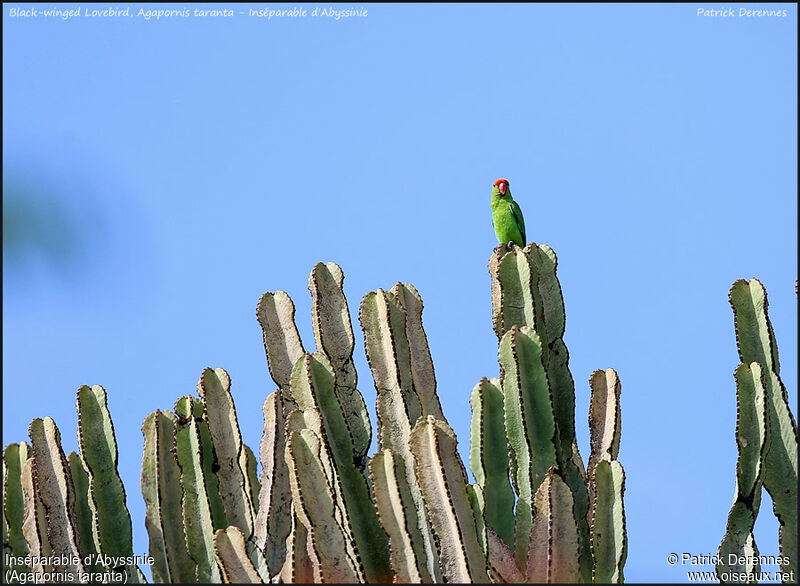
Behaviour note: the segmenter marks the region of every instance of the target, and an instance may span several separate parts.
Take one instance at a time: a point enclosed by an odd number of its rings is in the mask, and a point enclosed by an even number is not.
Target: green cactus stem
[[[580,576],[578,538],[578,529],[573,514],[573,496],[569,487],[554,469],[550,469],[537,490],[534,499],[535,512],[527,559],[526,574],[527,581],[533,583],[577,583]]]
[[[494,531],[491,527],[487,527],[487,556],[490,568],[490,576],[495,583],[525,583],[525,577],[517,565],[514,551]]]
[[[531,535],[533,516],[533,496],[549,469],[556,464],[555,441],[556,427],[551,396],[541,355],[541,343],[538,335],[532,328],[512,326],[500,342],[499,355],[504,402],[505,424],[511,459],[511,478],[518,497],[515,520],[515,553],[519,567],[525,567]]]
[[[215,474],[219,480],[219,492],[225,511],[225,516],[228,524],[239,527],[248,538],[252,535],[254,516],[248,477],[246,473],[247,467],[246,456],[240,432],[233,399],[230,389],[231,385],[230,377],[224,369],[218,369],[205,368],[198,384],[198,392],[204,404],[204,419],[207,423],[212,439],[218,467]]]
[[[439,564],[443,580],[450,582],[489,582],[488,564],[481,544],[467,490],[467,477],[456,448],[457,442],[454,432],[446,423],[428,415],[417,422],[411,434],[410,446],[416,462],[416,474],[422,491],[431,525],[437,540],[439,551]]]
[[[364,332],[366,353],[377,393],[376,406],[378,417],[378,448],[391,450],[395,460],[403,465],[405,473],[396,477],[403,486],[399,489],[410,496],[409,506],[404,509],[405,517],[403,522],[408,528],[422,582],[437,582],[442,580],[438,569],[437,555],[423,500],[416,477],[414,462],[408,444],[412,428],[420,416],[441,413],[441,407],[435,397],[435,382],[424,332],[416,321],[421,310],[421,303],[415,290],[409,285],[396,284],[394,290],[397,294],[380,289],[366,294],[362,300],[359,313],[359,320]],[[397,295],[402,296],[412,313],[410,317]],[[384,515],[384,522],[392,522]],[[415,358],[422,363],[415,365]]]
[[[487,530],[486,519],[486,504],[483,490],[479,484],[467,484],[467,494],[470,505],[473,512],[473,517],[475,524],[479,542],[484,553],[488,555]]]
[[[615,460],[602,459],[596,465],[593,473],[595,492],[592,504],[591,535],[591,546],[594,563],[592,580],[596,583],[620,583],[624,582],[623,569],[627,556],[627,536],[623,501],[625,485],[624,471],[621,464]]]
[[[47,540],[51,554],[66,563],[54,567],[54,571],[74,574],[85,573],[85,568],[78,545],[77,524],[74,512],[75,498],[66,457],[61,446],[60,433],[53,418],[35,418],[30,424],[29,431],[33,453],[32,462],[33,487],[46,513],[46,536],[40,532],[38,538],[43,541]],[[42,522],[37,511],[37,523]]]
[[[762,571],[757,561],[759,554],[752,531],[759,511],[761,497],[763,456],[766,450],[767,426],[766,395],[763,370],[759,363],[755,362],[749,365],[739,364],[734,374],[737,390],[737,417],[735,434],[738,451],[734,502],[729,513],[725,535],[719,547],[719,561],[716,568],[721,581],[727,581],[724,576],[733,572],[756,576]],[[729,564],[731,553],[738,560],[746,560],[744,564],[739,563]]]
[[[282,583],[310,583],[314,582],[313,564],[308,553],[313,546],[310,542],[310,537],[307,530],[297,516],[293,508],[291,519],[291,527],[289,536],[286,541],[286,552],[285,561],[277,578]]]
[[[359,560],[352,557],[348,551],[346,530],[336,519],[336,498],[330,487],[321,459],[322,439],[311,430],[304,429],[291,432],[286,448],[286,459],[290,473],[290,483],[295,511],[311,537],[309,554],[312,562],[315,581],[347,583],[363,582],[363,576]]]
[[[781,565],[782,572],[798,574],[798,508],[798,442],[797,425],[788,403],[787,391],[781,379],[777,344],[768,314],[768,304],[766,290],[757,278],[749,281],[737,280],[730,290],[729,299],[733,309],[738,351],[742,364],[760,363],[763,369],[767,412],[767,446],[763,458],[762,472],[763,482],[773,501],[773,510],[779,523],[779,554],[789,562]]]
[[[515,498],[509,478],[508,444],[505,431],[503,396],[499,379],[489,379],[483,378],[473,390],[470,399],[472,410],[470,464],[477,483],[481,488],[486,501],[485,512],[485,523],[508,545],[514,547],[514,508]]]
[[[423,583],[422,576],[428,572],[421,562],[412,537],[412,532],[419,531],[415,524],[416,515],[407,515],[408,510],[413,508],[413,501],[409,491],[408,481],[405,477],[405,465],[395,458],[391,450],[386,449],[372,456],[369,467],[374,500],[381,524],[389,537],[391,566],[395,574],[395,583]]]
[[[617,374],[612,368],[604,370],[595,370],[589,378],[591,393],[589,416],[590,444],[591,448],[588,469],[591,473],[599,460],[605,458],[615,460],[618,455],[621,433],[620,399],[621,385]]]
[[[267,559],[267,564],[271,571],[276,573],[284,564],[286,553],[286,540],[291,530],[291,520],[292,514],[288,472],[285,461],[285,416],[282,405],[280,389],[268,395],[263,406],[264,422],[263,433],[260,448],[260,458],[262,465],[258,510],[254,531],[254,541],[263,551]]]
[[[144,446],[141,481],[142,492],[146,505],[145,523],[149,537],[149,552],[154,561],[151,567],[153,581],[157,583],[194,583],[197,579],[196,564],[188,553],[184,528],[181,481],[181,471],[173,451],[176,419],[172,413],[157,410],[145,418],[142,428]]]
[[[388,539],[380,524],[370,496],[367,481],[353,459],[353,446],[343,409],[335,392],[335,376],[333,368],[325,354],[318,353],[304,355],[294,367],[291,384],[292,395],[300,409],[318,409],[322,417],[325,448],[335,467],[334,475],[329,473],[328,477],[337,480],[331,483],[338,486],[346,514],[345,522],[349,526],[354,543],[364,566],[367,581],[382,581],[391,575]]]
[[[362,472],[366,472],[367,454],[371,441],[372,427],[363,397],[357,389],[357,375],[353,361],[354,337],[348,305],[343,290],[344,273],[337,263],[326,263],[318,263],[313,267],[308,284],[312,299],[312,322],[317,350],[326,355],[335,373],[335,393],[342,410],[353,445],[352,456],[356,465]]]
[[[411,374],[415,390],[421,404],[423,415],[432,415],[438,419],[446,421],[436,390],[436,381],[433,363],[425,331],[422,322],[423,303],[420,295],[414,286],[408,283],[402,283],[398,282],[390,291],[405,312],[405,334],[408,341],[410,356]]]
[[[225,583],[264,583],[263,579],[248,554],[248,542],[241,530],[235,526],[230,526],[225,530],[219,530],[214,533],[214,550],[217,562],[222,569],[223,578]]]
[[[294,320],[295,312],[295,307],[289,295],[283,291],[263,293],[257,305],[256,315],[263,332],[263,339],[270,375],[281,390],[284,400],[291,401],[289,386],[293,365],[305,352]],[[284,406],[284,414],[291,410],[288,406]]]
[[[45,508],[41,498],[34,485],[33,459],[29,458],[22,466],[20,481],[24,502],[24,518],[22,526],[22,531],[32,557],[33,563],[30,569],[36,573],[49,573],[53,568],[48,564],[42,564],[41,560],[47,559],[52,553],[47,534],[47,517]]]
[[[259,477],[257,470],[258,462],[253,451],[248,445],[242,443],[244,468],[247,479],[251,504],[254,513],[257,512],[259,501],[259,495],[261,487]]]
[[[68,457],[68,463],[75,496],[75,512],[79,541],[79,548],[84,555],[95,555],[99,553],[94,535],[92,509],[90,503],[90,479],[79,454],[71,451]],[[93,573],[102,573],[106,570],[101,564],[91,563],[86,563],[86,569]],[[93,562],[98,558],[94,558],[90,560]]]
[[[564,480],[572,491],[574,499],[574,516],[578,527],[581,580],[588,581],[591,576],[591,561],[587,518],[589,499],[582,466],[575,457],[576,450],[574,412],[575,404],[574,383],[568,365],[569,355],[563,340],[565,317],[563,298],[556,274],[557,260],[555,253],[549,246],[530,243],[523,249],[513,245],[508,252],[506,245],[497,246],[490,259],[489,266],[492,282],[493,322],[496,333],[501,340],[514,327],[529,327],[537,333],[540,339],[541,361],[546,373],[555,423],[554,444],[556,459]],[[515,549],[521,564],[525,555],[525,538]]]
[[[92,523],[94,539],[98,553],[116,558],[133,556],[132,522],[127,508],[125,490],[117,468],[118,452],[113,423],[108,409],[106,392],[102,386],[96,385],[91,387],[83,385],[77,391],[78,435],[82,464],[89,478],[89,504],[92,514]],[[140,583],[145,580],[137,565],[127,565],[125,571],[129,582]],[[116,567],[109,570],[119,571]]]
[[[18,443],[12,443],[6,446],[3,453],[3,501],[2,505],[4,525],[4,553],[23,558],[29,554],[29,547],[23,532],[23,524],[25,520],[25,497],[22,485],[22,469],[31,456],[28,444],[23,441]],[[21,573],[28,573],[30,569],[26,564],[9,564],[7,569]]]
[[[175,455],[180,471],[180,486],[182,490],[182,519],[188,553],[196,566],[197,583],[220,581],[220,573],[213,550],[213,537],[216,526],[214,522],[214,502],[221,509],[222,503],[219,493],[213,494],[217,487],[216,476],[207,463],[211,450],[204,445],[201,427],[206,422],[200,418],[204,411],[202,403],[193,397],[186,397],[178,400],[175,410],[179,418],[175,424]],[[217,514],[224,518],[224,511]],[[210,476],[216,482],[209,482]]]

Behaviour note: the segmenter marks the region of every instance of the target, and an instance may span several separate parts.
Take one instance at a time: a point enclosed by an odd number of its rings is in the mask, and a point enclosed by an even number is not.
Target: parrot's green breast
[[[495,232],[499,242],[504,243],[513,241],[521,247],[525,247],[525,229],[521,211],[518,205],[509,197],[502,197],[492,196],[492,216]]]

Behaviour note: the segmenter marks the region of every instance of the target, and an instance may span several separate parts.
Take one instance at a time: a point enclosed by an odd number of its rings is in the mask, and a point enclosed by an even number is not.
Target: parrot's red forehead
[[[494,186],[498,186],[499,184],[504,183],[507,185],[509,184],[508,180],[503,178],[499,178],[494,182]]]

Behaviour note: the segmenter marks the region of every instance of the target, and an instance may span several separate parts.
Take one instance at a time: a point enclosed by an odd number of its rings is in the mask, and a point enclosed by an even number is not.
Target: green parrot
[[[510,190],[508,180],[501,178],[494,181],[491,198],[492,220],[496,235],[500,243],[515,243],[522,247],[526,245],[526,238],[524,221],[520,206],[513,200]]]

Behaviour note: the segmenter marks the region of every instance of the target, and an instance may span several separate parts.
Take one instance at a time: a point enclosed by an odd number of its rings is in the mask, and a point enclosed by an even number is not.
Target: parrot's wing
[[[524,219],[520,208],[516,201],[509,202],[510,211],[512,215],[522,237],[523,243],[527,243],[526,235],[525,230]]]

